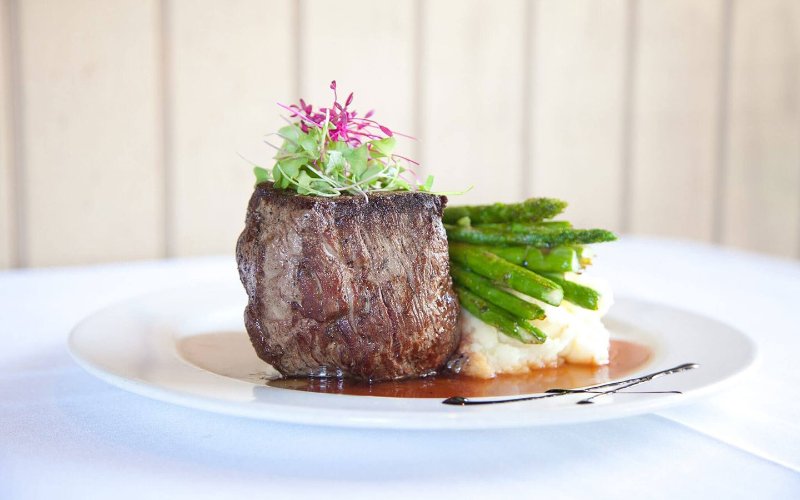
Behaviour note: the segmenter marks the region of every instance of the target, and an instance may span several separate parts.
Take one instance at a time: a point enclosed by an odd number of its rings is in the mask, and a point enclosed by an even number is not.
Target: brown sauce
[[[486,397],[513,396],[543,392],[552,388],[570,389],[603,383],[622,378],[645,364],[651,357],[650,349],[642,345],[620,340],[612,340],[610,350],[610,363],[605,366],[595,366],[564,364],[556,368],[539,369],[526,374],[497,376],[491,379],[483,379],[450,374],[441,374],[419,379],[368,384],[363,382],[338,379],[315,379],[311,378],[279,379],[268,382],[270,386],[303,391],[368,396],[411,398],[446,398],[456,395],[467,397]]]
[[[519,375],[500,375],[491,379],[482,379],[449,374],[441,374],[420,379],[369,384],[350,380],[305,378],[280,379],[272,368],[257,357],[246,335],[240,332],[221,332],[197,335],[181,339],[178,343],[178,350],[185,360],[199,367],[220,375],[256,383],[265,383],[272,387],[312,392],[368,396],[414,398],[448,398],[455,395],[467,397],[485,397],[514,396],[543,392],[549,389],[572,389],[621,379],[642,367],[650,360],[652,354],[650,348],[636,343],[620,340],[611,340],[610,361],[607,366],[595,366],[564,364],[556,368],[542,369]]]
[[[262,383],[266,380],[278,377],[279,373],[257,356],[246,333],[236,331],[226,332],[203,333],[179,339],[177,343],[178,353],[189,363],[216,374],[232,378],[255,383]]]

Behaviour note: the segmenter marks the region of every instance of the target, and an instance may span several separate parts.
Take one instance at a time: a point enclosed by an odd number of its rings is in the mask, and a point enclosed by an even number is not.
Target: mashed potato
[[[611,290],[605,282],[597,278],[569,273],[565,278],[595,288],[601,295],[598,311],[588,310],[564,301],[558,308],[519,294],[521,298],[534,302],[543,307],[546,313],[546,319],[531,322],[548,335],[547,340],[541,344],[526,344],[505,335],[493,327],[484,323],[465,310],[461,310],[462,339],[459,351],[462,360],[461,373],[479,378],[491,378],[498,374],[512,374],[525,373],[535,369],[557,366],[564,361],[579,364],[602,365],[608,363],[610,336],[601,319],[613,302]]]

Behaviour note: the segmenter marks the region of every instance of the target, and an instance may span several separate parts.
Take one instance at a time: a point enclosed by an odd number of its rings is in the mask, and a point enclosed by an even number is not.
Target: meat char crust
[[[417,192],[371,193],[367,196],[327,198],[304,196],[263,183],[257,186],[248,205],[245,227],[237,243],[237,259],[240,277],[250,299],[244,313],[246,328],[258,356],[287,376],[335,376],[375,381],[424,376],[440,368],[455,350],[461,338],[457,326],[459,309],[450,278],[446,235],[441,220],[446,197]]]

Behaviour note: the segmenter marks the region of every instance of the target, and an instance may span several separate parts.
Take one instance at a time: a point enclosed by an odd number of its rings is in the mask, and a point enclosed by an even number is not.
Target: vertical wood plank
[[[631,148],[631,178],[630,229],[635,232],[708,240],[712,237],[718,126],[719,57],[722,22],[722,1],[673,0],[668,2],[638,2],[638,44],[635,58]]]
[[[156,0],[134,0],[51,2],[44,0],[27,0],[20,3],[21,61],[24,117],[23,145],[26,162],[25,211],[27,263],[34,266],[84,263],[160,256],[162,247],[161,228],[162,213],[157,99]]]
[[[800,98],[798,80],[800,65],[800,5],[790,0],[736,1],[733,13],[727,147],[722,222],[722,239],[724,243],[796,258],[800,249]]]
[[[238,155],[260,164],[270,164],[273,151],[261,142],[264,135],[273,132],[282,125],[276,103],[293,99],[293,49],[291,1],[285,0],[239,0],[231,2],[172,0],[168,14],[170,85],[172,127],[169,134],[172,140],[170,211],[173,223],[171,247],[176,255],[219,253],[232,254],[244,221],[245,211],[254,181],[251,166]]]
[[[14,210],[12,195],[12,177],[13,147],[11,86],[11,53],[9,28],[10,20],[9,0],[0,0],[0,7],[0,269],[4,269],[12,266],[12,260],[14,244],[13,224]]]
[[[526,111],[523,96],[525,4],[518,0],[499,3],[483,0],[436,0],[423,2],[423,88],[421,111],[425,125],[421,141],[421,157],[428,171],[436,176],[435,188],[442,190],[460,190],[474,184],[474,189],[465,195],[450,198],[454,204],[519,200],[526,190],[522,182],[524,130],[522,126]]]
[[[342,99],[351,91],[355,93],[353,107],[362,114],[374,108],[376,119],[394,130],[413,135],[418,132],[413,130],[414,90],[413,86],[415,66],[413,57],[414,5],[413,0],[401,0],[389,2],[378,2],[367,0],[345,0],[334,2],[327,0],[306,0],[301,20],[304,37],[301,59],[301,96],[316,106],[328,106],[332,101],[332,93],[329,88],[330,81],[335,79]],[[398,147],[412,148],[408,141],[399,140]]]
[[[532,41],[535,67],[534,73],[530,116],[533,123],[531,127],[532,161],[531,190],[536,195],[563,198],[570,203],[568,218],[579,225],[619,229],[622,186],[622,126],[625,46],[626,6],[624,0],[581,0],[576,2],[538,2],[535,18],[535,36]]]

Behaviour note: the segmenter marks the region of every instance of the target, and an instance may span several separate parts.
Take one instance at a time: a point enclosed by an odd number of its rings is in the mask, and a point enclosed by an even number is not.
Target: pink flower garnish
[[[337,85],[335,80],[332,80],[329,87],[334,93],[334,102],[329,108],[322,107],[315,111],[312,105],[300,98],[299,105],[295,104],[288,106],[278,103],[283,108],[290,112],[290,118],[298,118],[300,127],[303,132],[307,132],[310,127],[322,127],[327,118],[328,121],[328,136],[331,141],[343,141],[353,148],[357,148],[369,141],[394,136],[396,132],[370,119],[374,115],[374,110],[368,111],[363,117],[359,117],[356,111],[347,109],[353,103],[354,95],[351,91],[343,105],[338,102]],[[404,137],[410,137],[403,134],[397,133]],[[408,161],[413,161],[403,158]]]

